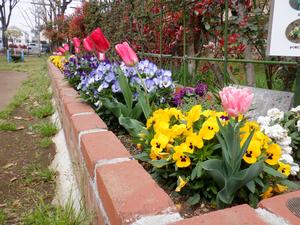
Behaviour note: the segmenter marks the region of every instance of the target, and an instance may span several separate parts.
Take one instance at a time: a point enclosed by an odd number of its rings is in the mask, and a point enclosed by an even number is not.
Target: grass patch
[[[25,168],[25,175],[24,180],[25,178],[25,183],[30,184],[28,183],[37,182],[53,182],[55,179],[56,174],[54,170],[47,168],[42,168],[38,165],[34,163]]]
[[[8,122],[0,121],[0,131],[16,131],[17,129],[15,124]]]
[[[46,204],[41,200],[39,204],[37,204],[36,209],[32,212],[31,212],[25,217],[23,221],[25,225],[81,225],[87,225],[91,222],[89,217],[85,210],[81,209],[78,213],[76,211],[73,203],[66,203],[68,204],[64,207],[60,206],[55,206],[50,204]]]
[[[41,141],[39,141],[38,146],[41,148],[47,148],[54,142],[50,139],[52,138],[46,137],[43,138],[39,140]]]
[[[49,77],[47,76],[46,57],[26,57],[24,63],[7,63],[5,57],[0,57],[0,71],[13,71],[24,72],[28,74],[29,76],[27,80],[23,82],[21,86],[18,90],[12,101],[10,103],[4,110],[0,111],[0,118],[4,119],[9,117],[12,112],[26,100],[29,98],[32,98],[38,101],[39,100],[51,99],[51,93],[46,93],[48,89],[50,81]]]
[[[42,118],[48,117],[49,116],[53,114],[54,112],[54,108],[51,102],[47,102],[46,104],[36,108],[33,108],[30,112],[30,114],[36,117],[41,119]]]
[[[5,224],[6,218],[6,216],[3,210],[1,208],[0,211],[0,224]]]
[[[44,122],[33,126],[33,130],[38,133],[43,137],[49,137],[54,136],[58,131],[58,127],[57,129],[56,125],[51,122]]]

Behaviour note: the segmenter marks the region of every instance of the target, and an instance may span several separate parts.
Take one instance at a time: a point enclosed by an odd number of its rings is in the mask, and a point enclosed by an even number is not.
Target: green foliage
[[[0,209],[0,224],[4,224],[3,225],[7,223],[5,223],[6,219],[6,215],[2,209]]]
[[[54,124],[51,122],[44,122],[33,126],[33,130],[38,133],[43,137],[49,137],[53,136],[57,133],[58,129],[55,124]]]
[[[25,170],[26,174],[24,178],[25,179],[25,183],[40,182],[45,182],[49,183],[54,181],[55,179],[56,174],[55,171],[49,168],[43,168],[39,165],[35,163],[31,163]]]
[[[39,143],[39,147],[44,148],[48,148],[52,143],[53,145],[53,140],[52,142],[51,138],[47,137],[43,137],[45,138],[40,139]]]
[[[53,114],[54,113],[54,109],[52,103],[49,101],[44,104],[38,107],[34,107],[30,112],[32,115],[38,118],[44,118],[49,116]]]
[[[36,209],[32,212],[28,213],[22,222],[26,225],[86,225],[90,224],[91,220],[86,211],[82,207],[78,213],[75,208],[74,204],[69,201],[66,206],[56,206],[47,204],[41,199],[40,202],[36,204]]]
[[[1,121],[0,119],[0,131],[15,131],[17,130],[16,125],[10,122]]]
[[[218,207],[222,207],[225,205],[230,205],[236,195],[238,190],[248,183],[248,186],[250,186],[249,182],[258,177],[263,170],[264,161],[260,160],[252,165],[245,169],[241,169],[241,164],[243,160],[243,156],[245,153],[254,134],[252,131],[244,145],[240,148],[240,133],[239,131],[242,123],[236,123],[231,121],[227,126],[223,127],[218,120],[220,129],[220,134],[217,134],[218,141],[221,145],[222,149],[222,159],[211,159],[206,161],[202,163],[202,166],[215,181],[221,189],[217,195],[217,201]]]

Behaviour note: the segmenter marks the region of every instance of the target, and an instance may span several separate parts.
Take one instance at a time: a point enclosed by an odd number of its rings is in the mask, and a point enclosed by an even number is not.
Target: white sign
[[[272,9],[270,17],[269,25],[268,44],[268,49],[267,54],[271,56],[291,56],[300,57],[300,0],[272,0]]]

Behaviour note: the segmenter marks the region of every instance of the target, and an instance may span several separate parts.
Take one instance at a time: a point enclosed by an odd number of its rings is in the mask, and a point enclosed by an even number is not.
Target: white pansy
[[[286,136],[282,138],[277,141],[277,143],[281,145],[282,146],[289,146],[292,142],[292,141],[291,137],[287,136]]]
[[[297,125],[296,125],[298,129],[298,132],[300,132],[300,120],[298,120],[297,123]]]
[[[267,111],[267,115],[271,120],[272,121],[277,121],[275,120],[281,121],[284,117],[284,112],[279,110],[280,109],[274,108],[271,109]]]

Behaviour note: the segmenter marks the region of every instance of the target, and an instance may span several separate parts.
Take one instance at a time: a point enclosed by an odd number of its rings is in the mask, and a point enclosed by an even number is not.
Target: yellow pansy
[[[176,192],[180,192],[183,187],[187,184],[187,181],[185,180],[180,176],[179,175],[177,183],[178,185],[175,190]]]
[[[160,121],[156,121],[156,122],[153,126],[155,132],[167,132],[169,129],[169,122],[167,121],[161,120],[163,121],[158,120]]]
[[[245,123],[243,127],[240,128],[240,137],[243,138],[247,138],[252,130],[256,131],[255,132],[260,130],[259,124],[257,122],[251,121],[249,121]]]
[[[173,160],[176,161],[176,166],[179,168],[184,168],[190,166],[191,162],[190,158],[181,151],[175,151],[175,153],[173,155]]]
[[[183,115],[181,111],[182,110],[180,110],[176,108],[170,108],[169,111],[170,119],[173,115],[177,120],[179,120],[183,119]]]
[[[202,112],[202,116],[203,115],[206,117],[216,116],[217,112],[212,110],[206,110]]]
[[[287,176],[288,176],[290,175],[291,167],[289,164],[285,164],[281,162],[279,162],[279,168],[277,170],[283,174]]]
[[[194,147],[195,147],[199,149],[201,149],[202,148],[204,144],[202,139],[200,135],[195,135],[197,134],[194,133],[190,134],[190,135],[186,137],[186,141],[184,142],[190,147],[188,148],[194,149]]]
[[[148,129],[151,128],[154,122],[154,118],[152,117],[151,117],[147,120],[146,125],[147,130]]]
[[[194,122],[198,121],[199,120],[201,115],[202,109],[201,105],[196,105],[191,108],[191,109],[187,114],[186,118],[187,122],[187,128],[191,128]]]
[[[268,136],[267,136],[263,133],[260,131],[256,131],[253,136],[253,139],[260,141],[260,142],[262,146],[262,148],[268,149],[269,148],[269,144],[270,140]]]
[[[277,183],[274,187],[274,192],[279,194],[288,190],[288,187],[284,185],[278,184]]]
[[[186,143],[182,143],[179,145],[174,147],[174,151],[177,152],[184,152],[191,153],[191,155],[194,151],[194,149],[189,147],[190,146]]]
[[[229,117],[227,112],[217,112],[216,115],[219,119],[219,120],[222,125],[223,126],[228,124],[229,122]]]
[[[265,161],[267,163],[270,165],[276,165],[281,156],[281,147],[277,144],[271,144],[266,151],[266,155],[267,157]]]
[[[217,132],[219,132],[219,127],[217,122],[216,117],[211,117],[205,121],[202,126],[199,133],[201,137],[205,140],[210,140],[214,137]]]
[[[155,135],[153,139],[152,139],[150,143],[152,147],[153,148],[164,149],[167,145],[169,141],[169,140],[168,136],[165,135],[161,133],[159,133]]]
[[[257,161],[257,157],[261,155],[261,147],[260,142],[255,140],[251,140],[251,141],[246,152],[243,157],[244,161],[249,164],[252,164],[256,162]]]
[[[173,138],[181,135],[186,131],[186,126],[185,124],[181,124],[177,125],[177,124],[173,126],[172,127],[170,130],[171,135]]]
[[[268,189],[261,195],[262,197],[262,199],[266,199],[272,197],[273,195],[273,188],[272,187],[268,187]]]

